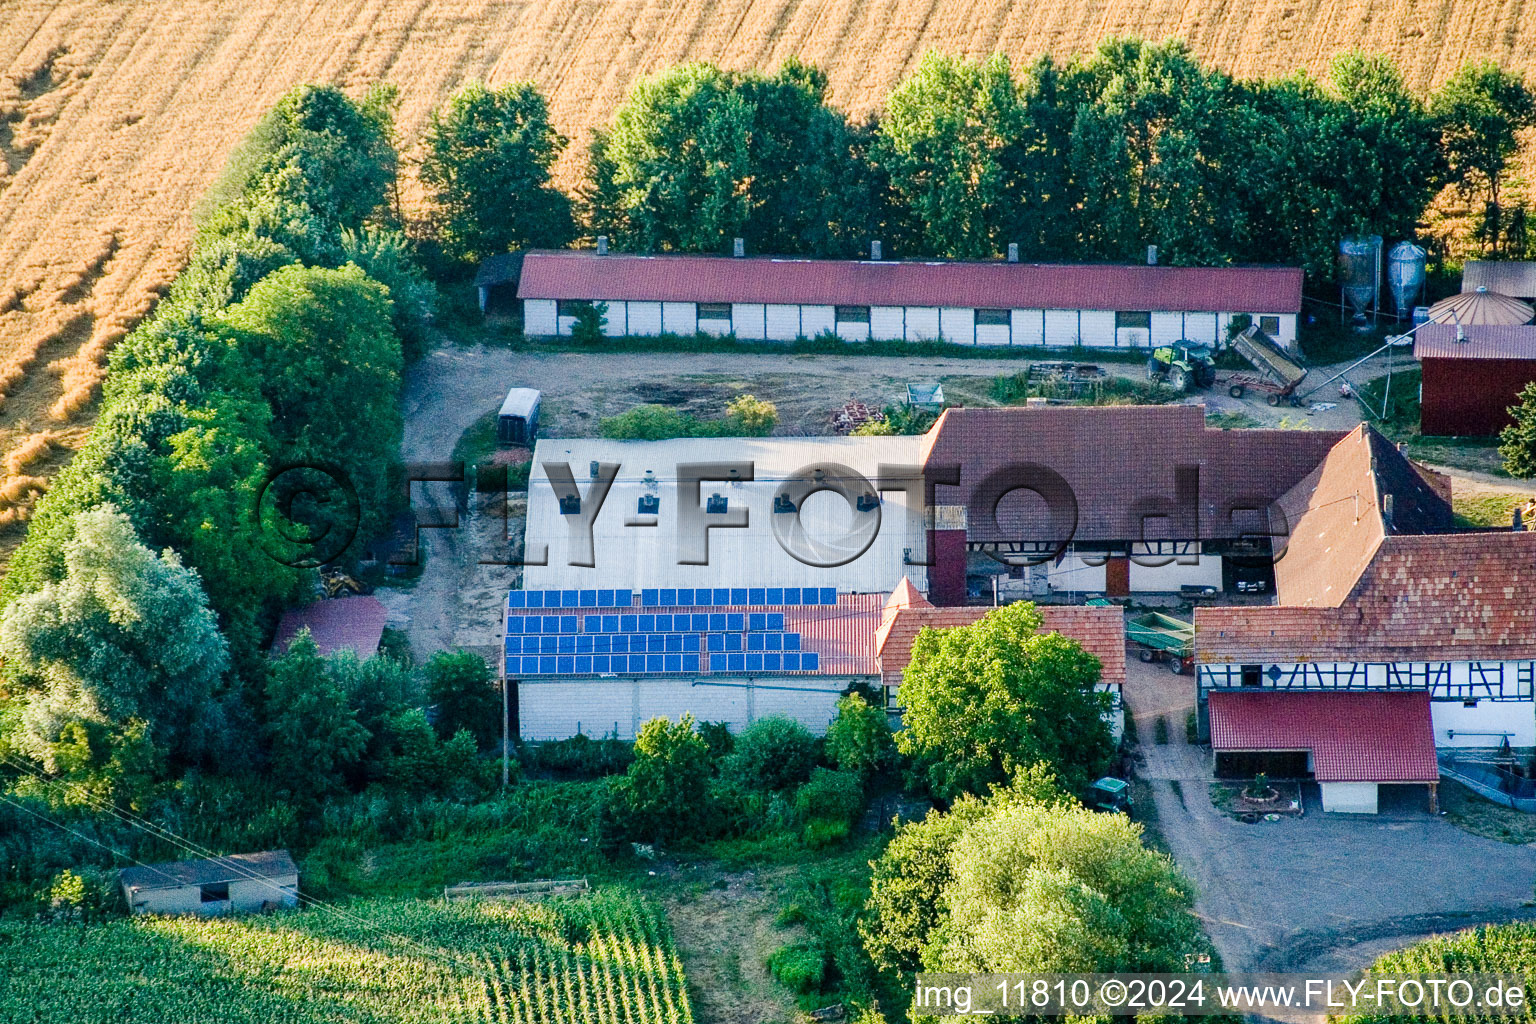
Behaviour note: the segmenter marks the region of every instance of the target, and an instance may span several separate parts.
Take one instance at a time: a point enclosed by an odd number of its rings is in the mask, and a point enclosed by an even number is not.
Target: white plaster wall
[[[1093,347],[1112,347],[1116,345],[1115,311],[1093,310],[1082,310],[1081,315],[1081,333],[1083,345]]]
[[[1183,340],[1208,344],[1214,344],[1218,341],[1217,328],[1217,314],[1206,312],[1190,312],[1184,314],[1184,329]]]
[[[870,340],[870,323],[837,321],[835,325],[835,331],[840,338],[846,341],[860,342]]]
[[[800,306],[788,304],[770,304],[765,306],[766,338],[773,340],[794,340],[802,334]]]
[[[1015,309],[1011,311],[1012,344],[1021,345],[1042,345],[1044,340],[1043,310],[1033,309]]]
[[[732,323],[737,338],[746,340],[760,340],[765,338],[765,308],[763,304],[737,303],[732,307]]]
[[[609,337],[622,337],[628,334],[627,321],[627,303],[622,301],[608,301],[602,304],[607,307],[604,314],[607,320],[602,332]]]
[[[975,328],[976,344],[981,345],[1005,346],[1011,344],[1011,333],[1009,325],[984,325],[978,324]]]
[[[700,721],[725,721],[737,732],[766,715],[782,715],[795,719],[820,736],[836,716],[836,705],[846,680],[812,676],[756,677],[705,677],[691,675],[658,677],[574,678],[521,680],[518,684],[520,734],[523,740],[533,742],[568,738],[580,732],[595,738],[616,734],[621,739],[632,740],[643,723],[657,716],[676,721],[687,711]]]
[[[904,309],[898,306],[873,306],[870,312],[870,336],[875,340],[905,340]]]
[[[940,334],[945,341],[971,345],[974,341],[974,310],[970,308],[944,307],[940,309]]]
[[[655,336],[662,333],[662,310],[660,302],[649,302],[631,301],[626,303],[629,333],[636,336]]]
[[[906,340],[911,341],[937,340],[940,336],[940,321],[939,310],[934,307],[905,307],[906,323]]]
[[[1172,344],[1184,338],[1184,313],[1155,311],[1150,314],[1151,332],[1151,345],[1158,346]]]
[[[696,304],[691,302],[663,302],[662,307],[662,331],[683,335],[691,335],[697,332]]]
[[[524,332],[530,336],[554,336],[557,332],[556,314],[557,310],[557,301],[552,299],[526,299],[524,303]]]
[[[703,318],[696,318],[697,330],[701,333],[718,337],[727,335],[732,333],[734,328],[733,320],[729,319]]]
[[[1044,313],[1044,344],[1049,347],[1071,347],[1078,344],[1079,335],[1078,310],[1046,309]]]
[[[1085,557],[1098,564],[1091,564],[1076,552],[1068,551],[1063,557],[1060,564],[1048,563],[1050,589],[1054,591],[1103,592],[1106,586],[1106,570],[1103,556],[1090,554]]]
[[[1466,735],[1466,733],[1485,733],[1508,732],[1510,745],[1516,747],[1536,747],[1536,706],[1527,701],[1498,701],[1480,699],[1475,707],[1466,708],[1461,700],[1438,700],[1431,703],[1432,724],[1437,748],[1497,748],[1502,738],[1494,735]],[[1451,731],[1458,733],[1455,737],[1450,736]]]
[[[801,305],[801,332],[806,337],[812,339],[824,332],[833,332],[835,308],[830,305]]]
[[[1182,556],[1195,559],[1195,564],[1180,564],[1180,556],[1136,556],[1130,559],[1129,574],[1130,589],[1134,591],[1165,592],[1177,592],[1184,585],[1211,587],[1220,590],[1223,582],[1222,559],[1219,555]],[[1171,564],[1158,567],[1138,564],[1138,557],[1151,562],[1173,557]]]
[[[1373,782],[1334,782],[1320,784],[1322,804],[1324,812],[1357,813],[1376,814],[1378,810],[1378,784]]]

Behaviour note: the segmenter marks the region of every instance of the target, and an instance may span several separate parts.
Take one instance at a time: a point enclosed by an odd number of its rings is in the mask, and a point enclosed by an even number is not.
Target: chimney
[[[878,261],[882,260],[882,242],[878,239],[870,241],[870,261]]]
[[[1521,532],[1523,529],[1523,518],[1521,509],[1517,507],[1513,510],[1512,517],[1512,530],[1515,532]]]
[[[1146,262],[1148,266],[1157,266],[1157,245],[1148,245],[1146,252]]]
[[[733,256],[737,258],[745,257],[745,249],[744,238],[740,237],[733,238]]]
[[[1015,242],[1009,242],[1007,248],[1007,262],[1012,263],[1019,263],[1019,245]]]
[[[1458,320],[1456,327],[1456,342],[1460,343],[1464,343],[1467,341],[1463,326]]]
[[[596,250],[599,255],[604,255],[608,253],[609,240],[607,235],[599,235],[596,239]]]
[[[1395,494],[1388,493],[1383,496],[1383,513],[1386,527],[1389,531],[1393,530],[1394,507],[1395,503]]]

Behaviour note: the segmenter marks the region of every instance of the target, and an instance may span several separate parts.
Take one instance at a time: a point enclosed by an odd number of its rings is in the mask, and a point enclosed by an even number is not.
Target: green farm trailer
[[[1127,638],[1137,646],[1140,659],[1145,662],[1165,661],[1174,674],[1183,674],[1191,667],[1194,650],[1194,624],[1155,612],[1150,612],[1130,618],[1127,627]]]

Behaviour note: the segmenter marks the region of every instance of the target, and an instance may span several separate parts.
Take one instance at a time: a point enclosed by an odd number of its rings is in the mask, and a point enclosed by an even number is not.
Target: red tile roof
[[[520,299],[553,299],[871,305],[979,308],[1080,309],[1128,311],[1297,312],[1300,308],[1303,276],[1301,269],[1284,267],[1191,267],[1075,264],[1067,265],[990,262],[877,262],[755,257],[747,258],[689,255],[648,256],[560,250],[528,252],[523,261],[518,291]]]
[[[1080,643],[1085,650],[1099,658],[1102,666],[1101,682],[1123,686],[1126,677],[1125,660],[1124,615],[1119,607],[1101,607],[1042,605],[1036,607],[1042,617],[1042,632],[1057,632]],[[921,606],[888,608],[877,641],[882,680],[886,686],[897,686],[910,659],[913,641],[923,628],[947,628],[972,624],[992,609],[988,607],[934,607],[925,601]]]
[[[1536,325],[1466,325],[1462,327],[1464,341],[1457,341],[1457,329],[1454,325],[1430,324],[1419,329],[1415,336],[1413,353],[1415,358],[1529,360],[1536,360]]]
[[[968,540],[978,542],[1060,539],[1072,525],[1052,521],[1043,500],[1022,489],[998,501],[998,488],[978,488],[979,484],[1017,463],[1034,463],[1063,477],[1076,500],[1074,539],[1085,542],[1172,539],[1231,539],[1263,533],[1269,519],[1264,510],[1316,467],[1344,434],[1336,431],[1241,430],[1207,429],[1203,406],[1043,407],[947,410],[929,432],[924,459],[927,470],[949,465],[961,467],[961,487],[937,487],[935,505],[969,503]],[[1199,502],[1180,503],[1176,470],[1181,465],[1198,469]],[[1196,521],[1184,510],[1192,504]]]
[[[1536,532],[1502,532],[1386,537],[1342,607],[1202,607],[1195,610],[1196,660],[1203,663],[1251,664],[1344,661],[1386,662],[1536,659]]]
[[[1214,751],[1312,751],[1314,776],[1318,782],[1436,782],[1438,774],[1428,692],[1310,693],[1253,690],[1237,691],[1212,691],[1209,704],[1212,747]]]
[[[326,655],[342,649],[351,649],[365,659],[377,651],[388,614],[384,606],[372,596],[350,596],[319,601],[305,607],[285,610],[279,623],[272,647],[274,651],[284,652],[300,630],[308,627],[321,655]]]

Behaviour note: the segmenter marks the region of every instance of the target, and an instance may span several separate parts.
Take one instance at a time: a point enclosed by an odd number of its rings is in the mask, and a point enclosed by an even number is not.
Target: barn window
[[[1116,328],[1135,328],[1150,329],[1150,311],[1122,311],[1116,313]]]
[[[205,903],[224,902],[229,900],[229,883],[221,883],[205,884],[200,887],[200,902]]]
[[[1247,687],[1256,687],[1261,685],[1261,674],[1259,665],[1243,665],[1241,668],[1241,685]]]
[[[730,303],[699,303],[697,315],[699,320],[719,320],[730,321],[732,316],[732,308]]]
[[[576,317],[584,310],[588,308],[593,304],[585,300],[557,300],[557,317]]]
[[[1261,316],[1259,319],[1259,330],[1266,334],[1272,336],[1278,335],[1280,328],[1280,318],[1277,316]]]
[[[975,325],[980,326],[1008,326],[1010,322],[1010,311],[1006,309],[977,309],[975,313]]]
[[[845,323],[870,323],[870,307],[863,306],[839,305],[835,307],[835,321]]]

